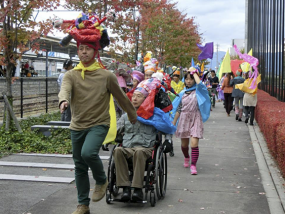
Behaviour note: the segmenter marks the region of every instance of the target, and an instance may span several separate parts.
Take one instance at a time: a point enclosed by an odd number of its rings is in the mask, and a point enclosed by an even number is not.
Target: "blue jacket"
[[[232,97],[238,97],[242,98],[244,96],[244,92],[240,91],[242,90],[236,89],[235,90],[235,85],[238,84],[240,84],[244,82],[245,80],[245,79],[239,76],[238,77],[234,77],[236,78],[230,80],[230,85],[233,86]]]

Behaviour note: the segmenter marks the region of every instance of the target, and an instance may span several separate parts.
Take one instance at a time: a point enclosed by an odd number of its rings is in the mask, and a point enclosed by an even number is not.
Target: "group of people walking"
[[[254,113],[255,107],[257,103],[257,97],[256,93],[253,93],[245,92],[241,90],[237,87],[237,85],[242,84],[247,80],[248,80],[251,73],[251,71],[250,71],[243,73],[241,69],[240,69],[236,71],[236,76],[232,73],[227,73],[224,78],[223,81],[221,89],[223,90],[224,94],[224,106],[226,110],[227,116],[230,116],[230,114],[233,109],[233,105],[234,103],[235,119],[235,120],[240,121],[242,121],[243,114],[244,112],[245,118],[245,123],[248,123],[250,116],[250,125],[253,125],[254,117]]]
[[[199,140],[203,138],[204,130],[203,123],[210,117],[211,103],[207,88],[201,80],[201,73],[197,67],[191,67],[183,73],[183,81],[181,81],[181,71],[176,68],[171,76],[158,68],[158,61],[148,53],[144,58],[143,71],[135,70],[130,70],[116,61],[114,69],[105,69],[100,59],[99,50],[108,45],[108,34],[104,28],[93,28],[108,18],[113,18],[112,14],[107,13],[105,17],[101,20],[93,14],[83,14],[73,22],[69,21],[71,30],[68,36],[63,39],[62,46],[73,38],[77,41],[79,64],[73,68],[71,61],[64,64],[65,71],[60,75],[58,82],[60,86],[59,101],[59,107],[62,114],[71,114],[70,124],[73,158],[75,165],[75,180],[77,189],[78,207],[72,214],[90,214],[89,204],[91,200],[96,203],[104,197],[108,183],[102,162],[99,156],[99,150],[112,130],[112,115],[109,111],[114,98],[116,105],[121,111],[117,116],[117,135],[123,138],[122,146],[115,149],[113,155],[116,165],[116,176],[117,186],[122,188],[121,201],[143,201],[143,180],[146,160],[151,156],[157,132],[162,131],[165,135],[163,146],[165,152],[169,152],[171,138],[174,133],[181,141],[181,150],[184,156],[184,160],[180,165],[188,169],[193,176],[198,174],[196,166],[199,156]],[[229,73],[221,85],[225,95],[225,107],[229,117],[232,106],[232,100],[235,95],[237,120],[241,120],[242,104],[253,106],[254,102],[249,102],[250,96],[242,100],[243,92],[233,91],[234,85],[242,82],[243,78],[239,77],[233,78]],[[96,183],[92,197],[89,199],[90,185],[88,171],[89,167]],[[220,82],[213,71],[209,79],[215,94]],[[134,176],[130,182],[127,159],[132,159]],[[161,117],[161,124],[152,121],[153,116]],[[92,36],[87,42],[85,28]],[[75,27],[75,23],[84,26],[83,30]],[[126,82],[132,80],[132,88]],[[189,144],[191,148],[191,161],[189,151]],[[56,21],[56,25],[64,22]],[[172,101],[168,95],[173,96]],[[130,194],[133,187],[134,193]],[[70,113],[67,112],[70,107]],[[255,108],[246,108],[252,110]]]

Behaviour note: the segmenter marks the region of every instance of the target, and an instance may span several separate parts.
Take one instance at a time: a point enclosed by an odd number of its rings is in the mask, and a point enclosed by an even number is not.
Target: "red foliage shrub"
[[[264,136],[268,146],[268,148],[272,155],[277,161],[280,168],[285,177],[285,130],[285,103],[278,101],[276,98],[272,97],[267,93],[263,91],[259,90],[257,96],[258,100],[255,113],[255,118],[259,125],[260,129]]]
[[[281,124],[277,129],[276,141],[277,149],[277,162],[279,166],[280,169],[282,174],[284,178],[285,176],[285,124]]]

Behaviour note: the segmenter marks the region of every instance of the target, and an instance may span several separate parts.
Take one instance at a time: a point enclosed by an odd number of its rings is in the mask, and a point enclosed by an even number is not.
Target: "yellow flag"
[[[231,71],[230,57],[229,50],[227,50],[227,52],[222,62],[221,67],[219,73],[219,79],[221,79],[223,73],[230,73]]]
[[[245,62],[241,64],[241,68],[243,72],[248,72],[250,69],[250,64],[247,62]],[[248,53],[248,55],[252,56],[252,48]]]
[[[116,121],[116,114],[113,98],[112,93],[110,96],[109,112],[110,116],[110,127],[106,137],[103,143],[103,145],[114,141],[116,137],[117,132]]]
[[[201,72],[205,71],[204,70],[204,63],[203,61],[201,68]]]
[[[252,48],[248,53],[248,55],[252,56]]]

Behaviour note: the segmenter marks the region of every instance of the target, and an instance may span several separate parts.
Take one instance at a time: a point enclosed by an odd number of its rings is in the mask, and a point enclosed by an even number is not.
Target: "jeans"
[[[232,95],[231,97],[232,93],[224,93],[225,101],[225,107],[227,114],[230,114],[231,109],[232,111],[233,105],[233,99]]]
[[[88,173],[88,168],[90,167],[94,179],[98,185],[103,185],[106,181],[106,177],[102,162],[99,156],[99,151],[104,141],[109,129],[109,127],[105,125],[99,125],[84,130],[78,131],[71,130],[72,149],[73,153],[73,158],[75,166],[75,180],[77,189],[78,197],[78,203],[83,204],[88,206],[90,202],[89,194],[90,190],[90,185]]]
[[[244,106],[245,108],[245,117],[248,118],[249,118],[248,114],[250,111],[250,123],[252,126],[254,119],[255,114],[254,116],[255,113],[255,106]]]

